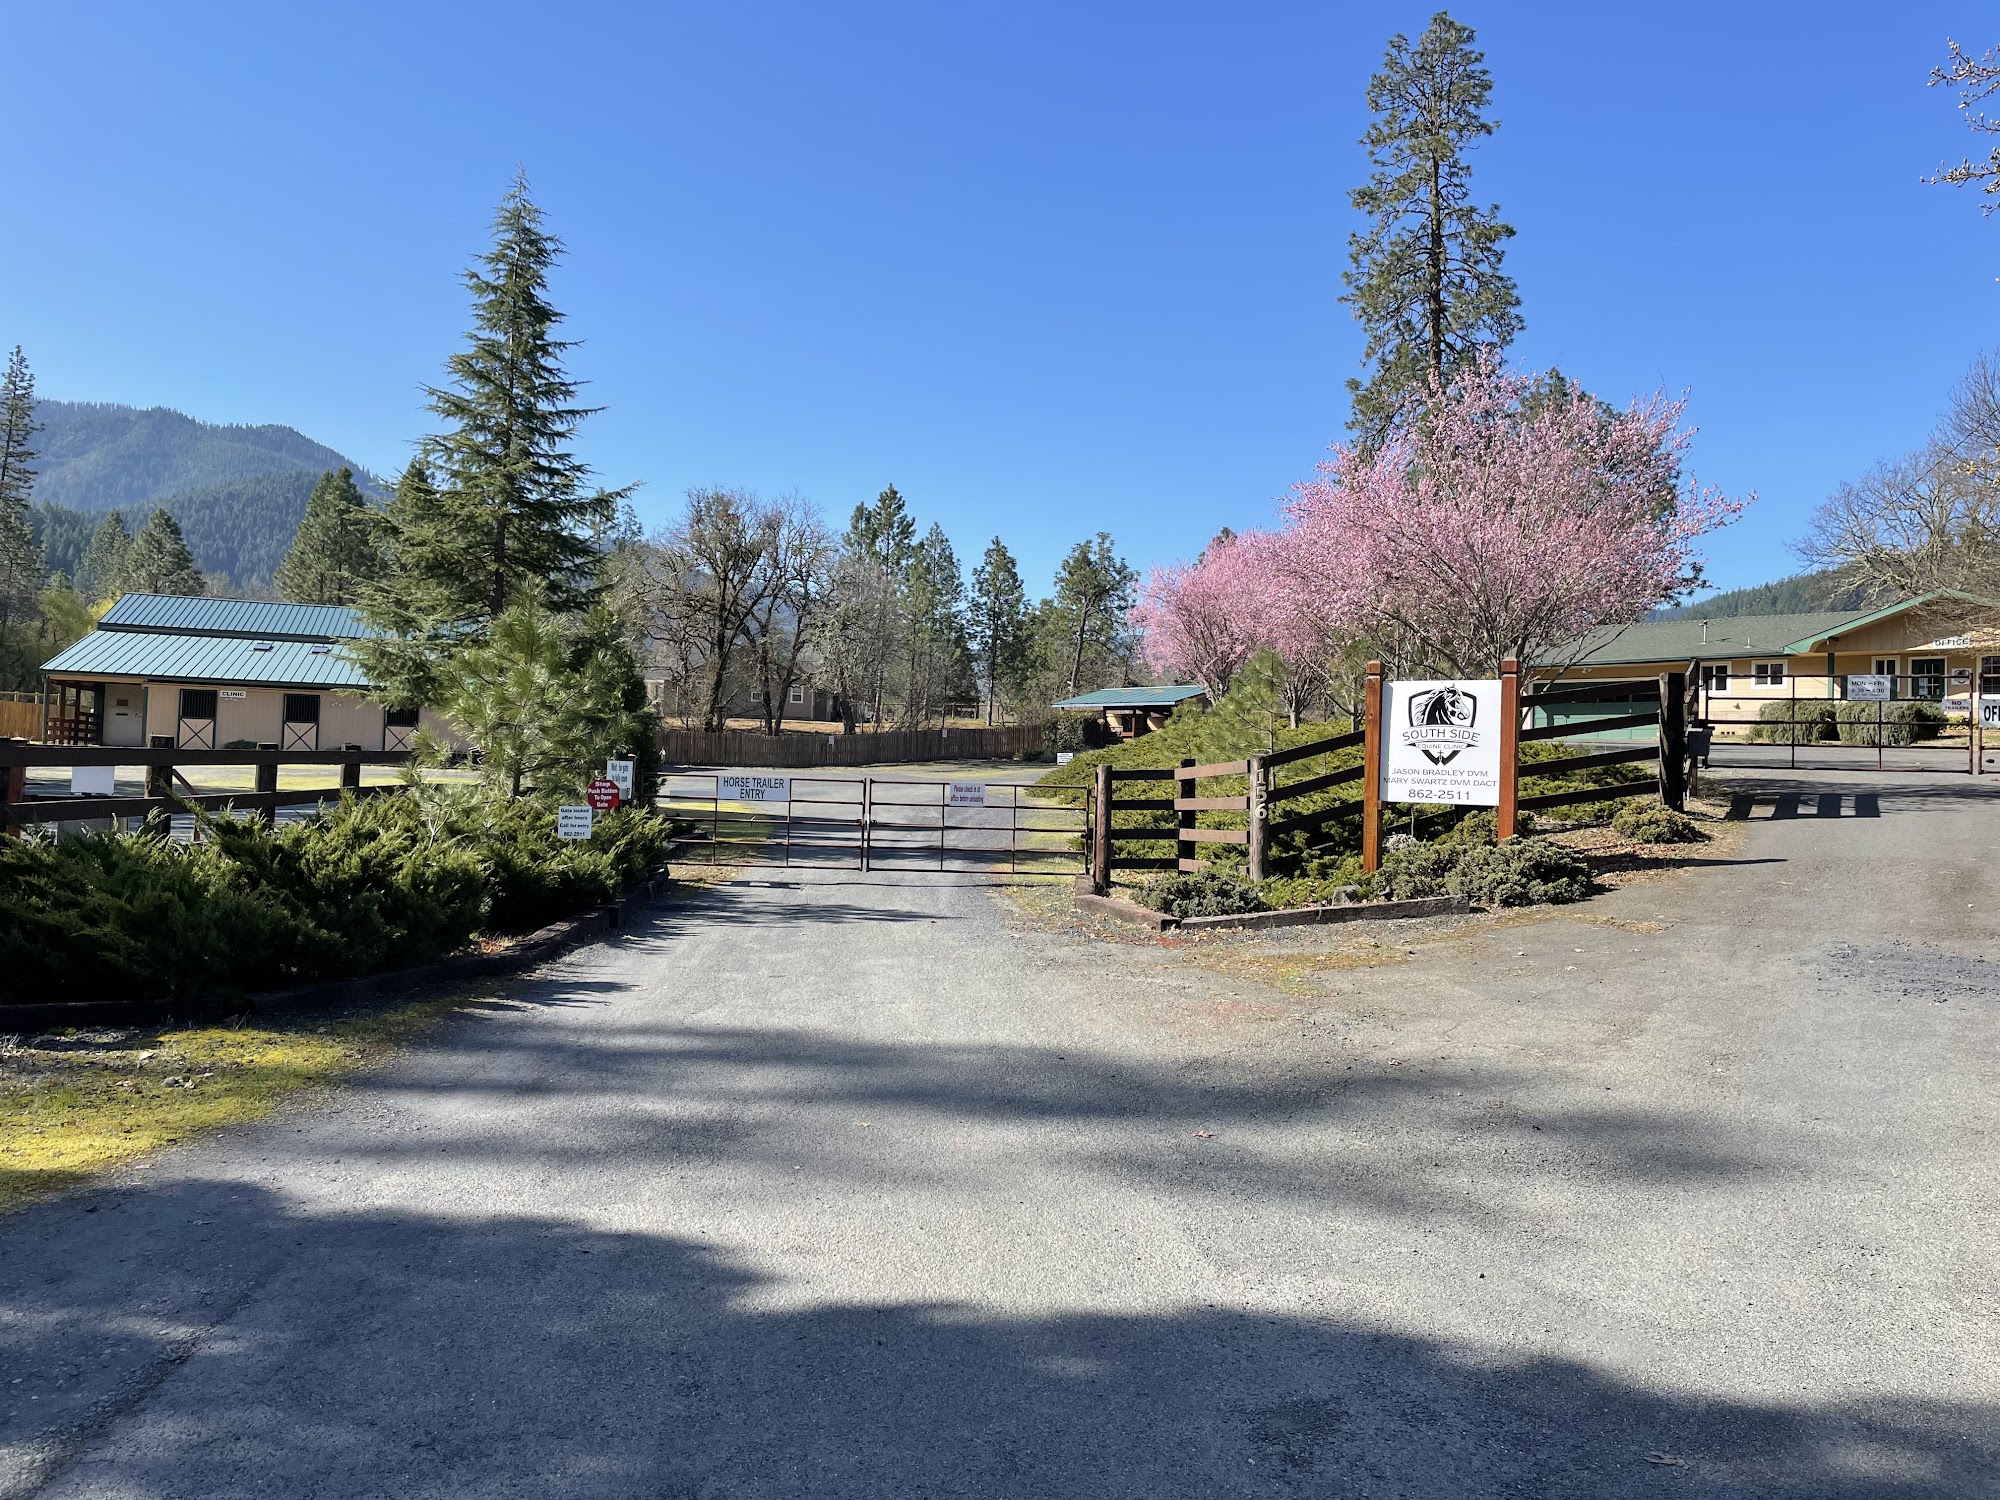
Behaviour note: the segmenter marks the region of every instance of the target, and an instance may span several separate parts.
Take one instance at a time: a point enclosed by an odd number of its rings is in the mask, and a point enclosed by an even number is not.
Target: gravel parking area
[[[1083,930],[974,877],[802,870],[745,872],[546,970],[338,1094],[0,1222],[0,1496],[1295,1497],[2000,1497],[2000,1359],[1995,1346],[2000,1030],[2000,795],[1965,776],[1718,772],[1744,827],[1709,863],[1557,911],[1188,942]]]

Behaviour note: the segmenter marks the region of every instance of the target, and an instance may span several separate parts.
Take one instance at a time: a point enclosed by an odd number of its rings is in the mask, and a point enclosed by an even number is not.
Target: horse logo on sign
[[[1478,743],[1476,695],[1455,684],[1446,684],[1432,690],[1412,695],[1409,700],[1408,715],[1410,725],[1402,735],[1405,744],[1418,749],[1435,765],[1447,765],[1467,748]]]

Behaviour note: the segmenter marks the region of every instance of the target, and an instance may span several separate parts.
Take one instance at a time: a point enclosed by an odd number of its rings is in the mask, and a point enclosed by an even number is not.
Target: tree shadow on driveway
[[[191,1180],[85,1194],[44,1210],[43,1229],[84,1255],[57,1274],[5,1276],[5,1368],[12,1372],[0,1495],[151,1497],[247,1495],[629,1497],[1034,1497],[1039,1500],[1238,1496],[1766,1497],[1871,1500],[1987,1496],[2000,1487],[2000,1414],[1990,1407],[1909,1402],[1806,1405],[1684,1396],[1639,1388],[1571,1359],[1508,1358],[1324,1320],[1186,1306],[1143,1312],[1024,1316],[958,1306],[821,1301],[700,1244],[646,1234],[597,1232],[550,1219],[384,1213],[304,1214],[255,1185]]]

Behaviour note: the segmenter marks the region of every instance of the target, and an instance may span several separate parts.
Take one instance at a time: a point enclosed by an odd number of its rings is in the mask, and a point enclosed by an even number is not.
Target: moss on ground
[[[210,1130],[267,1117],[286,1098],[340,1081],[381,1058],[465,1002],[462,995],[335,1017],[321,1015],[210,1026],[87,1030],[23,1038],[0,1038],[0,1210],[79,1182]]]

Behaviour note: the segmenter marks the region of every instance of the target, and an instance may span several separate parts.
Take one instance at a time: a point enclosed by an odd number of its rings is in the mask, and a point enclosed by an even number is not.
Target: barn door
[[[179,713],[175,743],[181,748],[214,749],[218,694],[215,689],[181,689],[179,693]]]
[[[320,710],[321,698],[316,694],[285,694],[283,720],[281,734],[281,750],[318,750]]]

